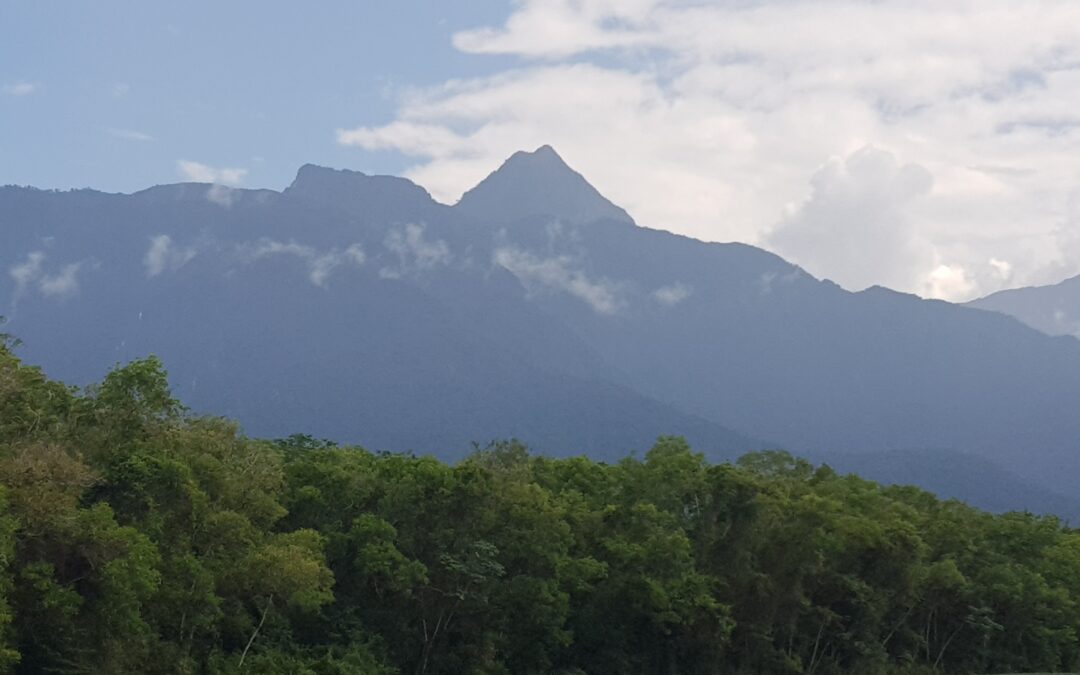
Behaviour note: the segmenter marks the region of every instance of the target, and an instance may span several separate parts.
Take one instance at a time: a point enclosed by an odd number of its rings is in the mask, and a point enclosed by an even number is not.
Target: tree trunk
[[[268,597],[267,603],[263,611],[259,622],[248,641],[242,653],[238,666],[238,668],[242,668],[246,656],[258,634],[264,624],[268,613],[272,605],[273,597],[272,595]]]

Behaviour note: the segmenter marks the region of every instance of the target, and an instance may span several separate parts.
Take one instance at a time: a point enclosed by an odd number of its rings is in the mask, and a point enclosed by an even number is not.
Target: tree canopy
[[[52,381],[0,345],[0,672],[127,673],[566,673],[640,673],[915,674],[1080,669],[1080,534],[1056,519],[1022,513],[988,514],[910,487],[882,486],[777,452],[751,454],[734,464],[710,465],[677,437],[661,437],[647,454],[610,464],[530,455],[517,441],[493,443],[453,466],[428,457],[371,452],[299,435],[276,441],[249,439],[227,420],[192,416],[170,395],[163,366],[153,357],[116,368],[97,386],[78,391]]]

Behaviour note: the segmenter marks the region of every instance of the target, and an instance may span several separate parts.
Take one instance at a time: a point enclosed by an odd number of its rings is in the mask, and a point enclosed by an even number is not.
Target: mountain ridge
[[[94,381],[113,363],[155,352],[165,359],[180,397],[203,411],[235,416],[254,434],[308,433],[381,448],[455,455],[467,441],[519,435],[543,450],[614,458],[663,434],[683,433],[718,460],[767,445],[797,452],[870,453],[931,446],[971,454],[1048,491],[1069,490],[1068,472],[1080,468],[1075,442],[1080,430],[1071,412],[1080,401],[1080,345],[1056,341],[1003,316],[882,289],[851,293],[767,251],[741,243],[709,243],[634,224],[550,150],[518,154],[509,171],[457,206],[441,205],[411,181],[306,165],[282,193],[187,184],[127,194],[0,191],[0,302],[7,298],[8,329],[26,340],[26,355],[52,375],[76,384]],[[581,202],[552,205],[550,187],[532,181],[529,165],[540,162],[568,180]],[[606,217],[580,219],[598,208]]]
[[[968,306],[1009,315],[1035,329],[1052,336],[1066,336],[1080,338],[1080,274],[1052,284],[1002,290],[966,303]]]

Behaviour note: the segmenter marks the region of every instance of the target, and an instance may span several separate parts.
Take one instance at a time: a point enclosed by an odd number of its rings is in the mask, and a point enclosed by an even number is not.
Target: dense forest
[[[710,465],[677,437],[660,438],[648,453],[612,464],[531,456],[519,442],[495,442],[453,465],[428,458],[342,447],[301,435],[274,442],[247,438],[228,420],[190,416],[170,394],[162,365],[153,357],[116,368],[98,386],[70,389],[21,363],[8,343],[0,351],[0,668],[15,673],[715,673],[958,673],[1080,669],[1080,534],[1053,518],[1019,513],[991,515],[913,488],[882,486],[777,452],[750,454],[734,464]]]

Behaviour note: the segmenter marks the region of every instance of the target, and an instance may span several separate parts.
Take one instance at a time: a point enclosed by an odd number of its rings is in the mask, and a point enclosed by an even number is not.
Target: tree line
[[[152,357],[113,369],[100,384],[79,391],[50,380],[0,345],[0,673],[306,673],[310,674],[607,673],[926,674],[1080,670],[1080,534],[1054,518],[1021,513],[991,515],[910,487],[886,487],[778,452],[753,453],[734,463],[710,464],[678,437],[662,437],[645,455],[611,463],[533,456],[517,441],[490,444],[455,464],[403,454],[375,453],[299,435],[273,442],[246,438],[229,420],[192,416],[171,396],[162,364]]]

